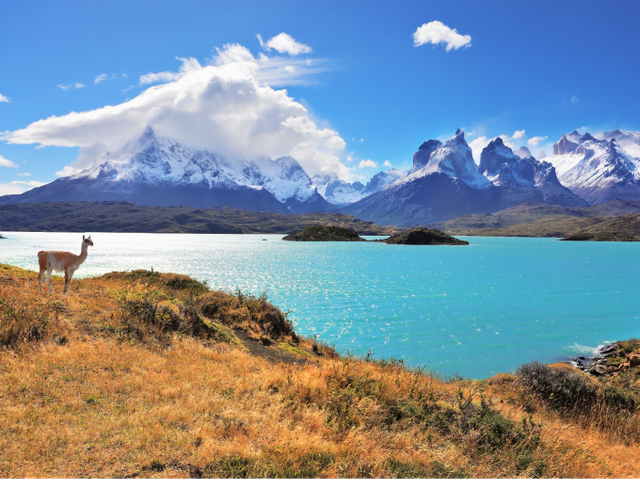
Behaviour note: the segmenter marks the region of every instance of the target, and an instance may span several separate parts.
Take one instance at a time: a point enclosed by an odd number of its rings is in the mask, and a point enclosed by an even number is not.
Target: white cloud
[[[522,130],[516,130],[512,136],[511,138],[514,139],[518,139],[522,138],[525,134],[525,130],[524,129]]]
[[[472,150],[472,154],[475,162],[479,165],[482,150],[493,140],[484,136],[479,136],[468,143]]]
[[[458,49],[464,46],[471,46],[471,36],[459,34],[456,29],[452,29],[439,21],[432,21],[421,26],[413,33],[414,43],[416,47],[429,43],[436,45],[440,43],[447,43],[446,50]]]
[[[97,142],[88,146],[80,148],[79,154],[76,160],[70,164],[65,166],[62,170],[55,172],[56,175],[61,176],[70,176],[80,172],[91,166],[95,160],[100,158],[108,151],[108,147],[103,142]]]
[[[360,169],[361,168],[375,168],[379,165],[377,163],[369,159],[365,160],[361,160],[358,165]]]
[[[13,181],[7,184],[0,184],[0,196],[6,195],[19,194],[23,193],[27,191],[40,186],[44,185],[46,184],[41,182],[35,181]]]
[[[102,81],[114,79],[118,76],[115,74],[99,74],[94,80],[94,84],[97,84],[102,82]],[[123,74],[123,76],[127,76],[125,75]]]
[[[385,167],[391,168],[394,166],[387,160],[386,159],[383,165]]]
[[[580,100],[577,97],[573,96],[571,98],[571,102],[574,103],[578,102]]]
[[[38,181],[19,181],[18,180],[10,182],[10,185],[24,185],[32,188],[39,187],[44,185],[46,184]]]
[[[527,141],[528,145],[534,147],[548,138],[548,136],[543,136],[545,137],[540,136],[537,136],[533,137]]]
[[[588,127],[584,126],[581,127],[577,129],[576,129],[580,134],[584,134],[588,131]]]
[[[311,83],[308,79],[312,76],[325,71],[321,60],[300,60],[281,57],[273,57],[261,54],[256,59],[247,48],[237,44],[228,44],[222,49],[216,48],[216,54],[212,60],[212,66],[221,66],[235,64],[240,69],[249,69],[248,74],[252,76],[262,84],[271,86],[300,85]],[[176,57],[182,64],[178,72],[162,72],[145,74],[140,77],[140,85],[159,83],[166,83],[176,81],[184,75],[203,68],[196,59]],[[244,74],[239,70],[237,74]],[[122,92],[130,90],[132,86]]]
[[[0,103],[4,102],[9,103],[10,101],[11,100],[7,97],[1,94],[0,95]]]
[[[80,89],[86,87],[86,85],[82,83],[74,83],[76,84],[65,85],[61,84],[57,85],[57,87],[65,91],[67,91],[71,89]]]
[[[19,166],[14,163],[14,162],[7,159],[0,155],[0,167],[13,167],[17,168]]]
[[[18,173],[17,176],[21,176],[30,177],[31,175],[31,173],[27,172],[21,172],[23,173]]]
[[[9,195],[20,194],[25,192],[26,190],[22,187],[14,185],[0,183],[0,196]]]
[[[262,56],[256,58],[244,47],[237,45],[228,45],[218,51],[211,65],[202,66],[194,59],[184,60],[179,72],[173,74],[173,79],[164,84],[151,86],[129,101],[84,112],[74,112],[61,116],[52,116],[5,135],[5,140],[15,144],[34,144],[73,147],[83,147],[78,160],[61,171],[67,174],[88,167],[104,148],[115,149],[142,132],[147,125],[153,125],[161,134],[191,146],[205,148],[232,158],[253,158],[264,155],[274,158],[288,155],[296,158],[310,175],[334,172],[341,178],[349,179],[351,172],[339,159],[346,144],[335,130],[318,127],[301,104],[289,97],[286,90],[278,90],[264,84],[265,79],[297,82],[301,75],[310,75],[306,62],[301,62],[293,75],[284,72],[282,59]]]
[[[268,50],[273,49],[280,53],[286,53],[293,56],[303,53],[311,53],[312,49],[307,45],[297,42],[289,35],[283,32],[270,39],[266,42],[264,42],[260,34],[256,35],[263,49]]]
[[[347,157],[347,162],[351,162],[356,160],[356,159],[353,155],[354,152],[351,152]]]
[[[170,82],[179,78],[180,73],[172,72],[166,72],[153,73],[149,73],[141,76],[139,81],[141,85]]]

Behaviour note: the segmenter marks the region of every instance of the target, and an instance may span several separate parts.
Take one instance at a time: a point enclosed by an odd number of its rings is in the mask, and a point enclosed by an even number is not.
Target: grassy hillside
[[[567,365],[528,364],[515,375],[500,374],[485,381],[442,378],[426,370],[410,369],[398,361],[338,356],[332,348],[298,336],[285,315],[263,297],[209,291],[206,285],[184,276],[143,271],[117,272],[72,282],[69,295],[38,294],[35,273],[0,264],[0,475],[4,477],[428,477],[640,477],[637,455],[640,439],[635,366],[620,376],[598,381]],[[60,292],[64,279],[51,277],[54,290]]]
[[[573,208],[532,203],[516,206],[491,214],[465,216],[444,222],[432,223],[429,227],[439,229],[451,235],[492,236],[561,237],[580,234],[609,234],[614,233],[636,237],[640,237],[640,201],[632,200],[625,201],[616,199],[605,204],[592,207]]]
[[[0,230],[7,231],[106,232],[185,233],[289,233],[303,229],[309,225],[328,225],[354,229],[362,235],[390,235],[398,229],[377,226],[371,222],[364,222],[346,214],[316,213],[296,215],[288,215],[265,212],[256,212],[226,207],[207,209],[197,209],[189,206],[171,207],[139,206],[129,202],[69,202],[67,203],[48,203],[5,205],[0,206]]]

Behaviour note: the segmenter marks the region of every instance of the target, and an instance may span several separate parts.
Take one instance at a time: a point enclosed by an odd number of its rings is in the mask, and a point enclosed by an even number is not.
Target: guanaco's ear
[[[83,234],[83,242],[85,240],[85,236]]]

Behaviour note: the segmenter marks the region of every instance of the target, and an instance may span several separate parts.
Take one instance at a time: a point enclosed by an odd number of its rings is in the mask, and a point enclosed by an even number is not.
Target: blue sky
[[[476,146],[502,134],[513,146],[528,145],[535,155],[540,148],[546,149],[564,133],[584,127],[592,132],[615,129],[640,130],[639,2],[551,1],[385,1],[260,2],[166,1],[93,2],[3,2],[0,18],[0,133],[0,194],[23,191],[33,185],[54,181],[61,172],[76,172],[107,147],[114,148],[143,127],[143,117],[153,119],[160,132],[197,146],[231,155],[294,154],[311,174],[334,171],[345,178],[365,180],[386,166],[408,168],[419,145],[430,138],[449,138],[459,126]],[[193,118],[185,120],[185,111],[167,113],[167,97],[182,95],[180,88],[198,89],[198,81],[211,83],[211,64],[234,80],[245,74],[264,89],[244,105],[236,132],[215,129],[221,124],[201,121],[211,112],[238,106],[223,98],[211,99],[211,90],[190,100],[196,104]],[[422,26],[436,21],[457,32],[460,45],[426,43],[417,46],[413,34]],[[297,53],[263,45],[284,32],[303,50]],[[103,107],[128,105],[134,100],[137,113],[107,113]],[[288,117],[300,120],[286,133],[272,131]],[[232,73],[234,62],[245,61],[251,54],[248,70]],[[139,113],[145,109],[161,108],[162,116]],[[247,118],[251,118],[251,134],[245,134]],[[236,94],[247,85],[235,82]],[[85,113],[97,109],[97,119]],[[34,124],[55,115],[61,118]]]

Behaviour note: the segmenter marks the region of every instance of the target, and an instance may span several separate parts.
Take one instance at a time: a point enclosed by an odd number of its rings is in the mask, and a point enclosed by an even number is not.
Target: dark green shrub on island
[[[425,245],[468,245],[469,242],[457,239],[438,230],[427,229],[423,227],[419,227],[390,237],[384,240],[387,244]]]
[[[292,241],[366,241],[365,239],[361,238],[357,232],[353,230],[345,228],[332,226],[311,225],[300,231],[298,231],[284,237],[283,240]]]

